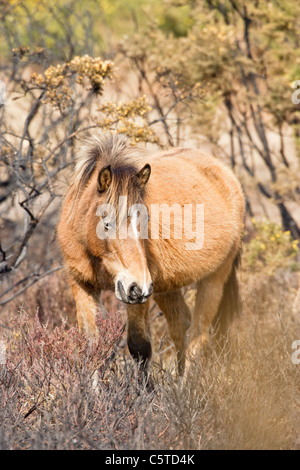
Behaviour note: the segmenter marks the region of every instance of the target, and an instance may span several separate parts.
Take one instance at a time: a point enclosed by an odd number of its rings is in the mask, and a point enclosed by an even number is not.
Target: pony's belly
[[[223,264],[231,253],[236,244],[236,239],[227,233],[227,237],[220,238],[207,237],[201,249],[193,250],[186,249],[186,244],[189,240],[173,240],[169,241],[157,240],[149,240],[149,251],[148,266],[154,285],[154,291],[159,292],[163,292],[173,290],[196,283],[213,273]]]

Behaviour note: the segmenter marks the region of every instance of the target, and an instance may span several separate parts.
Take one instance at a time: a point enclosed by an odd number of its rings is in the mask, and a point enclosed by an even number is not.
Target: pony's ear
[[[102,193],[106,191],[109,187],[111,183],[112,179],[112,174],[110,165],[107,166],[101,169],[98,176],[98,189],[100,193]]]
[[[146,164],[134,177],[134,179],[136,183],[142,189],[144,188],[150,177],[151,172],[151,168],[149,164]]]

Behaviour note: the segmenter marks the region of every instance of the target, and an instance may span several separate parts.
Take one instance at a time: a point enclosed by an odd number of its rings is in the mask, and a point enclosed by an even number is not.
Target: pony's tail
[[[240,264],[241,252],[240,254],[240,250],[233,263],[231,272],[228,279],[224,285],[223,294],[219,307],[212,324],[214,334],[217,340],[225,339],[228,331],[229,327],[234,319],[239,316],[241,312],[242,306],[241,300],[239,292],[239,286],[237,276],[237,270]]]

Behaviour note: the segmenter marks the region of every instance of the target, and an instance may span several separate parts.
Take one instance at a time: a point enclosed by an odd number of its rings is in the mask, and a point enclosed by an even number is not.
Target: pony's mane
[[[101,168],[110,165],[112,170],[121,169],[130,166],[136,166],[136,158],[134,149],[129,147],[126,136],[122,134],[117,134],[105,133],[99,130],[93,130],[80,140],[79,143],[73,181],[74,186],[79,190],[87,184],[95,169],[99,162],[101,162]]]
[[[107,192],[107,202],[112,204],[119,211],[118,204],[120,196],[126,193],[129,205],[142,202],[143,196],[136,186],[130,183],[132,176],[138,172],[138,157],[141,151],[129,145],[126,136],[122,134],[103,132],[99,130],[94,130],[80,139],[76,154],[77,152],[76,164],[72,183],[75,193],[74,204],[76,205],[77,200],[81,192],[88,183],[96,168],[100,171],[101,168],[110,165],[113,175],[113,180]]]

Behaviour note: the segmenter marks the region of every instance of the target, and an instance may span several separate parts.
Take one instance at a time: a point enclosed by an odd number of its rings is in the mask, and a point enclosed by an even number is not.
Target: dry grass
[[[0,449],[296,449],[300,447],[299,433],[300,387],[299,367],[291,362],[292,342],[300,337],[296,318],[292,313],[298,275],[287,271],[271,277],[244,272],[241,279],[244,304],[243,316],[232,327],[230,342],[217,353],[212,343],[204,355],[189,367],[184,381],[179,383],[174,376],[173,352],[164,320],[154,309],[152,326],[155,349],[153,364],[154,391],[149,392],[139,378],[135,365],[123,347],[123,318],[112,308],[110,317],[99,322],[101,334],[98,344],[93,345],[76,330],[72,316],[69,321],[63,320],[68,311],[75,312],[63,276],[56,275],[46,283],[36,286],[23,302],[29,315],[21,311],[10,320],[7,313],[5,322],[13,329],[6,334],[7,361],[5,366],[0,366]],[[187,299],[192,298],[192,293],[187,293]],[[41,310],[36,317],[36,307]]]

